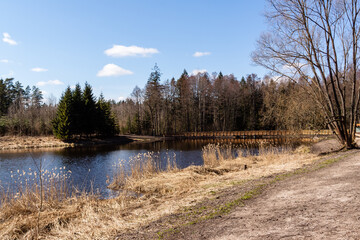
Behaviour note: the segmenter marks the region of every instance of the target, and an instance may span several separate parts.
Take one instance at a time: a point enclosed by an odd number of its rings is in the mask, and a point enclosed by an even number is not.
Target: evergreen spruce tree
[[[83,131],[83,122],[87,120],[83,118],[83,114],[85,106],[82,96],[82,92],[81,88],[79,84],[78,83],[72,93],[72,99],[73,103],[72,114],[73,121],[72,124],[72,128],[71,130],[73,134],[80,135],[80,138]]]
[[[58,138],[62,140],[68,140],[70,139],[72,135],[71,130],[71,125],[72,121],[71,117],[72,109],[72,93],[70,87],[68,87],[65,92],[60,99],[57,111],[56,117],[53,121],[53,129],[54,135]]]
[[[80,135],[84,134],[88,136],[95,133],[99,135],[104,135],[109,136],[117,134],[119,130],[116,119],[111,110],[110,102],[105,100],[102,94],[96,103],[92,91],[91,86],[86,82],[83,92],[79,84],[78,83],[72,92],[69,86],[61,97],[58,107],[56,117],[53,121],[53,131],[55,136],[63,140],[68,140],[75,135]]]
[[[98,134],[103,135],[110,136],[115,134],[118,133],[118,125],[117,127],[115,116],[112,114],[111,109],[110,103],[104,99],[103,95],[101,94],[96,104],[97,114],[96,120],[97,132]]]
[[[82,117],[82,122],[83,130],[82,128],[83,133],[87,135],[88,136],[94,133],[96,128],[96,106],[95,99],[93,95],[92,88],[88,83],[85,83],[85,86],[82,99],[83,99],[84,107]]]

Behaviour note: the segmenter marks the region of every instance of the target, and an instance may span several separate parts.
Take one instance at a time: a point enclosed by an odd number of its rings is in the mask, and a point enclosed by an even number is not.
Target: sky
[[[106,99],[122,100],[130,95],[135,86],[144,87],[155,64],[161,69],[161,80],[165,81],[174,77],[178,79],[185,68],[190,75],[205,71],[209,73],[218,72],[225,74],[234,74],[238,79],[254,72],[261,78],[268,71],[252,64],[250,54],[255,50],[257,38],[266,30],[266,22],[263,14],[265,10],[265,0],[180,0],[127,0],[71,0],[54,1],[44,0],[0,0],[1,13],[0,30],[0,77],[4,79],[11,77],[22,83],[24,87],[28,85],[40,87],[45,99],[52,97],[58,100],[67,86],[73,86],[78,82],[82,87],[86,81],[92,86],[96,97],[103,93]]]

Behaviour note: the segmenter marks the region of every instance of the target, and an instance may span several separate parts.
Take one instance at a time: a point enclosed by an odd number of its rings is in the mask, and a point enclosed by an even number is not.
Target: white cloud
[[[36,72],[45,72],[49,70],[47,69],[42,68],[36,67],[38,68],[32,68],[31,71]]]
[[[105,77],[116,76],[131,75],[134,73],[129,70],[124,69],[114,64],[108,64],[104,66],[97,74],[98,77]]]
[[[211,54],[211,52],[196,52],[192,55],[195,57],[199,57],[206,56]]]
[[[121,95],[118,99],[118,101],[124,101],[126,98],[122,96]]]
[[[194,75],[196,75],[200,73],[200,74],[205,73],[208,71],[205,69],[196,69],[194,70],[193,70],[191,74]]]
[[[104,51],[104,52],[107,56],[116,57],[121,57],[136,56],[147,57],[153,55],[151,54],[156,54],[160,52],[157,49],[153,48],[144,48],[136,46],[129,46],[117,45],[113,45],[113,47]]]
[[[5,59],[1,59],[0,62],[3,63],[9,63],[9,60]]]
[[[50,80],[46,82],[42,81],[39,82],[35,85],[39,86],[54,85],[63,85],[64,83],[59,80]]]
[[[5,32],[4,34],[3,32],[3,42],[5,42],[11,45],[17,45],[17,42],[11,38],[10,34]]]

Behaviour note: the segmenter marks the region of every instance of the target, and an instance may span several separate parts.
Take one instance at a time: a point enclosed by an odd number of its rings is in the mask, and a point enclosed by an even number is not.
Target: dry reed
[[[26,239],[38,239],[44,231],[48,230],[56,223],[63,222],[62,218],[67,212],[61,212],[65,205],[72,204],[80,199],[89,198],[91,194],[77,191],[77,189],[70,187],[69,180],[71,175],[71,171],[66,169],[66,167],[54,168],[50,170],[43,169],[43,161],[40,161],[39,165],[36,165],[36,170],[28,169],[28,171],[18,170],[14,172],[10,172],[12,181],[8,186],[0,186],[0,233],[1,239],[8,237],[10,239],[16,239],[21,236]],[[9,227],[6,223],[10,223]]]
[[[214,167],[219,166],[222,162],[226,160],[230,160],[234,159],[235,156],[233,150],[233,146],[230,144],[226,145],[214,144],[208,144],[202,148],[202,155],[204,163],[204,166],[209,167]]]
[[[138,182],[150,178],[155,175],[164,172],[177,171],[178,169],[176,162],[176,155],[174,152],[172,157],[168,152],[166,155],[166,168],[163,167],[159,158],[159,154],[155,154],[154,152],[149,152],[145,153],[140,153],[132,157],[130,157],[128,161],[120,160],[115,166],[115,170],[112,183],[111,183],[108,188],[120,190],[133,189],[133,186]]]

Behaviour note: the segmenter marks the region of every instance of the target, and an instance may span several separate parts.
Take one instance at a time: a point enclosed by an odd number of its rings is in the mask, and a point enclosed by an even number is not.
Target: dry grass
[[[234,155],[233,148],[231,144],[225,145],[220,146],[220,144],[209,144],[202,148],[202,154],[204,162],[204,166],[209,167],[215,167],[220,165],[220,164],[226,160],[233,160],[235,156]]]
[[[224,188],[242,183],[248,180],[298,168],[313,162],[317,157],[309,153],[306,147],[293,151],[289,149],[261,148],[258,156],[240,156],[235,158],[233,146],[229,145],[223,148],[218,145],[211,145],[203,148],[204,166],[192,166],[182,170],[177,169],[172,156],[167,159],[169,168],[165,172],[151,152],[134,157],[128,165],[121,161],[118,166],[118,172],[111,186],[122,190],[122,194],[115,199],[101,200],[91,195],[69,196],[65,198],[50,198],[49,202],[45,202],[40,218],[39,236],[36,232],[36,221],[38,214],[39,199],[31,194],[25,195],[23,200],[7,198],[1,207],[0,218],[0,233],[1,239],[11,239],[22,238],[29,239],[39,237],[49,239],[112,239],[117,233],[136,228],[140,225],[157,219],[167,214],[173,213],[187,206],[191,206],[208,197],[214,197],[214,193]],[[32,205],[26,202],[31,199]]]
[[[176,156],[175,152],[172,157],[167,153],[166,168],[163,168],[157,154],[153,152],[148,152],[146,153],[140,153],[130,158],[127,162],[123,160],[120,160],[119,163],[115,165],[116,170],[114,174],[112,183],[109,186],[109,188],[119,190],[129,190],[133,191],[135,188],[137,193],[142,193],[141,189],[136,189],[137,183],[153,177],[163,172],[174,172],[178,171],[176,163]]]
[[[69,147],[73,146],[73,144],[67,143],[65,143],[56,138],[52,136],[35,136],[37,137],[29,136],[1,136],[0,139],[0,150],[7,150],[5,151],[18,150],[31,149],[44,148]]]

